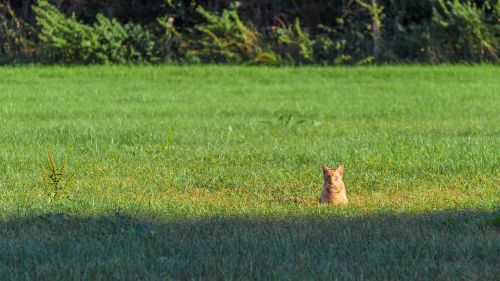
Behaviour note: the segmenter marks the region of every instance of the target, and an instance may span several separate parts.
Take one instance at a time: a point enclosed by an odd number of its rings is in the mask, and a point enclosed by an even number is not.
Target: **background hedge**
[[[314,0],[307,1],[293,0],[249,0],[238,2],[225,0],[0,0],[0,63],[17,63],[26,62],[83,64],[104,63],[145,63],[186,62],[273,64],[345,64],[421,62],[421,63],[498,61],[498,49],[500,45],[500,3],[496,0],[461,1],[457,0]]]

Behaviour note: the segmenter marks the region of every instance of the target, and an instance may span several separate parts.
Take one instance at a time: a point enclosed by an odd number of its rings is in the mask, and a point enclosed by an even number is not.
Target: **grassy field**
[[[0,280],[260,280],[264,279],[295,280],[493,280],[500,275],[500,67],[490,66],[419,66],[339,68],[266,68],[207,66],[173,67],[44,67],[0,68]],[[322,187],[321,162],[334,166],[345,162],[344,178],[350,204],[344,208],[316,204]],[[65,170],[57,186],[46,176],[51,174],[46,158],[50,152],[59,168],[66,158]],[[283,203],[284,197],[299,196],[300,202]]]

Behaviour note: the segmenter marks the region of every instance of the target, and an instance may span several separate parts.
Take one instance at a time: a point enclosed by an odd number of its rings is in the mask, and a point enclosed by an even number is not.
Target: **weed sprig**
[[[47,156],[48,171],[44,165],[40,164],[40,169],[42,174],[42,178],[44,185],[47,189],[49,197],[48,201],[49,203],[55,200],[59,199],[64,192],[64,185],[60,184],[64,176],[64,173],[67,162],[66,158],[64,158],[62,165],[58,168],[50,152],[49,152]]]

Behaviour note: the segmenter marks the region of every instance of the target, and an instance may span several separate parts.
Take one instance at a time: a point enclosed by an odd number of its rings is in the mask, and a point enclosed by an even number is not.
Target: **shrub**
[[[128,23],[124,26],[124,30],[127,35],[125,39],[122,43],[126,48],[126,54],[124,59],[128,62],[133,63],[140,63],[157,62],[158,59],[155,55],[155,38],[153,34],[144,28],[140,25],[132,23]]]
[[[128,1],[124,0],[31,0],[11,1],[0,0],[0,63],[18,62],[27,60],[51,63],[125,63],[208,62],[266,64],[355,64],[371,62],[413,62],[436,63],[447,61],[498,61],[498,50],[500,46],[500,0],[427,0],[423,1],[403,0],[372,0],[302,1],[282,0],[272,1],[250,0],[231,4],[233,0],[167,0]]]
[[[309,63],[313,62],[313,51],[314,41],[307,32],[302,30],[299,19],[296,17],[294,24],[286,24],[285,22],[280,20],[278,26],[273,27],[273,35],[275,43],[275,48],[277,52],[289,62],[294,63]]]
[[[372,0],[369,3],[361,0],[355,0],[357,4],[367,11],[369,13],[371,21],[371,35],[373,39],[373,45],[372,54],[375,61],[380,62],[382,43],[382,21],[385,16],[383,12],[384,6],[380,5],[376,0]]]
[[[438,25],[436,32],[434,34],[440,42],[438,52],[442,52],[444,57],[452,58],[452,60],[465,60],[468,58],[476,61],[480,61],[484,59],[498,59],[497,52],[495,46],[500,38],[494,36],[494,27],[489,26],[486,22],[486,11],[492,8],[488,1],[481,7],[472,2],[465,2],[463,3],[458,0],[448,1],[442,0],[438,0],[439,6],[433,9],[433,19]],[[498,2],[495,7],[498,9]]]
[[[174,25],[174,17],[168,15],[161,17],[157,18],[157,30],[156,40],[154,44],[154,49],[155,49],[160,62],[168,61],[181,60],[186,57],[187,49],[187,40],[183,40],[182,36],[176,29]]]
[[[91,63],[127,63],[127,47],[124,43],[128,38],[128,33],[126,28],[114,19],[109,19],[100,14],[96,16],[96,22],[91,30],[92,34],[96,40],[94,45],[92,45],[90,50],[92,54],[89,61]]]
[[[176,36],[175,30],[167,28],[157,37],[151,32],[140,25],[132,23],[122,24],[115,19],[110,19],[100,14],[96,14],[96,20],[93,25],[87,25],[77,20],[75,14],[68,18],[45,0],[39,0],[37,6],[33,7],[36,14],[36,20],[40,28],[38,36],[40,43],[40,49],[39,56],[47,62],[76,63],[89,64],[101,64],[112,63],[116,64],[131,63],[153,63],[162,61],[165,57],[172,56],[173,43]],[[164,22],[159,20],[160,25]]]
[[[95,54],[95,49],[98,44],[98,36],[93,32],[93,28],[78,21],[74,14],[69,18],[64,16],[60,11],[45,0],[39,0],[33,8],[36,14],[36,21],[40,29],[38,36],[40,42],[40,46],[39,54],[44,60],[52,62],[75,63],[92,63],[97,56]]]
[[[205,19],[208,22],[200,24],[195,27],[199,34],[198,42],[191,53],[206,62],[242,63],[247,62],[255,64],[263,63],[272,64],[280,62],[280,58],[266,46],[262,43],[262,35],[252,25],[243,23],[240,19],[237,10],[239,5],[237,2],[228,9],[224,9],[221,15],[210,12],[199,6],[197,10]]]
[[[317,62],[326,65],[332,64],[336,65],[348,63],[352,61],[352,57],[348,53],[346,49],[347,41],[344,37],[340,36],[338,32],[334,29],[326,26],[318,26],[323,32],[317,35],[314,46],[315,60]]]
[[[33,27],[24,21],[18,18],[9,3],[0,3],[0,64],[2,61],[9,62],[15,62],[18,60],[23,60],[32,56],[35,50],[35,43],[31,40],[35,31]]]

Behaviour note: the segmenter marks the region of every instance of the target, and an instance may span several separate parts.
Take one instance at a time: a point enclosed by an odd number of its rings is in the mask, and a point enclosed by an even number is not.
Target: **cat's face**
[[[331,185],[335,185],[336,182],[341,182],[342,180],[342,176],[344,169],[344,164],[340,165],[337,169],[331,169],[326,166],[327,165],[322,164],[324,179],[325,184]]]

